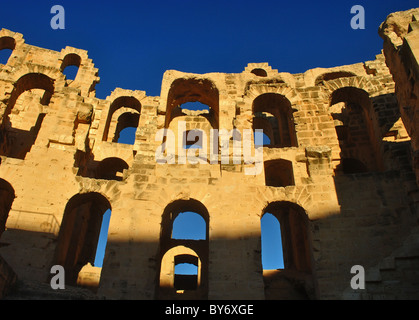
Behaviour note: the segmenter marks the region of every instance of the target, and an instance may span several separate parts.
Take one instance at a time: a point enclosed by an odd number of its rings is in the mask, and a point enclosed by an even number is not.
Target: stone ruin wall
[[[332,68],[315,68],[300,74],[278,72],[266,63],[249,63],[241,73],[231,74],[220,73],[194,74],[171,70],[164,72],[160,96],[150,97],[144,91],[116,88],[105,100],[95,97],[95,85],[99,82],[98,71],[86,51],[69,47],[57,52],[26,44],[21,34],[4,29],[0,30],[0,47],[14,50],[6,65],[0,65],[0,191],[0,294],[7,297],[57,295],[49,286],[51,265],[59,264],[65,267],[67,285],[77,297],[119,299],[357,299],[418,298],[419,252],[417,162],[418,143],[415,113],[418,102],[418,35],[417,10],[397,14],[404,18],[384,22],[379,31],[384,39],[384,51],[371,61]],[[212,129],[264,129],[272,144],[263,148],[263,172],[246,176],[245,171],[253,165],[245,162],[242,153],[240,163],[159,164],[154,155],[163,140],[155,138],[159,129],[168,128],[176,133],[179,121],[185,121],[187,130],[200,129],[207,133]],[[273,213],[281,223],[284,246],[285,270],[262,270],[260,218],[266,212]],[[171,240],[171,228],[176,215],[184,210],[198,212],[206,222],[206,240]],[[175,288],[173,270],[176,260],[198,265],[198,287],[180,294]],[[106,209],[112,209],[105,260],[102,269],[92,266],[102,215]],[[350,289],[352,265],[362,265],[366,271],[366,290],[358,291]],[[120,131],[127,126],[137,126],[135,142],[132,146],[116,142]],[[209,112],[184,111],[180,105],[197,100],[209,106]],[[79,68],[75,80],[66,79],[62,71],[73,64]],[[233,155],[234,140],[229,140],[229,155]],[[388,25],[398,32],[394,37]],[[83,287],[94,292],[87,294]]]

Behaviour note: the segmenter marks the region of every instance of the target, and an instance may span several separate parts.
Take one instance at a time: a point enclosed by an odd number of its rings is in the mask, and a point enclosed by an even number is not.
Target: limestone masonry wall
[[[419,147],[418,128],[419,64],[418,9],[392,14],[380,28],[385,50],[370,61],[331,68],[315,68],[300,74],[281,73],[265,63],[249,63],[240,74],[217,73],[197,74],[168,70],[163,76],[160,96],[150,97],[143,91],[117,88],[105,99],[96,98],[95,86],[99,81],[98,70],[86,51],[69,47],[57,52],[26,44],[21,34],[4,29],[0,30],[0,49],[13,49],[6,65],[0,65],[0,294],[7,299],[43,297],[65,298],[65,292],[56,292],[49,287],[51,266],[64,266],[66,284],[71,298],[147,299],[419,299],[418,157]],[[280,221],[285,269],[263,270],[261,256],[261,216],[272,213]],[[174,221],[179,214],[187,211],[197,212],[205,220],[206,239],[174,239],[172,235]],[[102,268],[93,265],[103,214],[109,209],[111,213],[105,257]],[[366,269],[366,289],[351,289],[351,268],[359,264]],[[181,263],[193,263],[199,272],[194,276],[175,275],[174,266]],[[269,141],[262,146],[250,135],[250,150],[246,149],[246,132],[262,129]],[[128,127],[136,128],[135,141],[132,145],[118,142],[121,132]],[[199,131],[200,148],[183,148],[186,134]],[[63,72],[69,66],[79,67],[75,80],[67,79]],[[212,136],[215,130],[225,129],[234,134],[225,140]],[[207,106],[204,110],[189,110],[184,104],[198,101]],[[263,155],[259,173],[255,162],[258,152]],[[166,148],[160,158],[156,157],[163,142]],[[228,155],[229,161],[222,161],[221,155]],[[197,163],[188,160],[199,155]]]

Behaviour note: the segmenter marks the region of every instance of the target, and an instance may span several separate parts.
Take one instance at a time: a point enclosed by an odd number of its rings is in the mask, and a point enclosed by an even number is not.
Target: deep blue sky
[[[241,73],[249,62],[268,62],[274,68],[284,72],[299,73],[315,67],[330,67],[372,60],[382,47],[382,41],[377,32],[379,26],[389,13],[418,6],[417,0],[344,1],[216,0],[207,1],[189,0],[165,1],[86,1],[75,0],[35,1],[23,0],[2,2],[2,14],[0,26],[23,34],[26,43],[59,51],[67,45],[86,50],[100,72],[101,83],[97,85],[97,96],[105,99],[116,87],[144,90],[151,96],[160,95],[161,82],[164,71],[170,69],[197,73],[216,72]],[[366,30],[352,30],[349,22],[353,16],[350,12],[351,7],[357,4],[363,5],[366,13]],[[65,30],[53,30],[50,26],[51,15],[50,10],[55,3],[65,7],[66,19]]]

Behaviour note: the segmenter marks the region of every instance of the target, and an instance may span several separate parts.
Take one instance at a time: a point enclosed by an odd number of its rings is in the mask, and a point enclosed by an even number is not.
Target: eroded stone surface
[[[240,74],[219,73],[195,74],[171,70],[164,73],[160,97],[150,97],[143,91],[117,88],[105,100],[95,97],[95,84],[99,82],[98,72],[86,51],[69,47],[57,52],[26,44],[22,35],[5,29],[0,30],[0,49],[9,48],[14,50],[6,65],[0,65],[0,254],[17,276],[21,287],[28,283],[49,284],[51,265],[59,264],[65,266],[67,286],[90,287],[98,298],[121,299],[266,299],[418,298],[416,270],[418,246],[417,222],[418,218],[417,158],[418,146],[416,112],[418,89],[417,14],[416,10],[391,15],[379,29],[385,40],[384,51],[371,61],[332,68],[317,68],[298,74],[280,72],[265,63],[249,63]],[[282,228],[285,269],[278,271],[262,270],[260,218],[266,211],[276,216]],[[194,211],[202,216],[206,225],[206,240],[171,239],[173,220],[184,211]],[[263,147],[262,173],[247,175],[254,164],[245,153],[255,154],[253,134],[247,151],[242,143],[246,130],[263,129],[272,144]],[[103,269],[93,266],[102,215],[108,209],[112,210]],[[350,289],[350,269],[356,263],[378,277],[367,277],[366,290],[361,294]],[[175,145],[170,164],[156,161],[156,152],[163,141],[162,129],[172,129]],[[223,129],[240,133],[220,143],[231,161],[221,162],[221,149],[211,153],[211,133]],[[199,130],[208,139],[201,149],[182,149],[183,131]],[[174,276],[174,265],[185,262],[195,264],[198,270],[197,277]],[[118,143],[119,134],[126,127],[137,127],[134,145]],[[182,110],[183,103],[198,101],[209,107],[202,112]],[[77,65],[79,70],[74,80],[67,80],[62,72],[67,65]],[[207,151],[200,163],[191,163],[181,154],[201,156],[203,150]]]

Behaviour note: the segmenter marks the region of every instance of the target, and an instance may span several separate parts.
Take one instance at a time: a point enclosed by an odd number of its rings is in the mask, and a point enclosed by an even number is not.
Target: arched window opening
[[[3,137],[0,149],[0,154],[13,158],[24,159],[35,142],[45,116],[45,106],[49,104],[51,98],[54,92],[54,80],[43,74],[39,73],[31,73],[23,76],[15,83],[5,113],[5,126],[2,127],[1,134]]]
[[[96,178],[99,179],[111,180],[122,181],[123,179],[123,171],[128,169],[129,167],[127,163],[123,160],[119,158],[113,157],[109,158],[107,158],[101,161],[98,166],[96,170]]]
[[[264,270],[280,269],[284,269],[284,263],[282,242],[281,233],[281,227],[279,222],[277,218],[273,215],[267,212],[262,216],[261,221],[261,235],[262,257],[262,266]]]
[[[127,144],[134,144],[135,140],[135,134],[133,134],[134,128],[137,130],[141,113],[141,104],[135,97],[129,96],[123,96],[117,98],[111,103],[106,120],[103,137],[103,141],[126,143]],[[124,129],[128,129],[123,132],[122,139],[121,137],[121,133]]]
[[[178,214],[173,223],[172,235],[172,239],[193,240],[206,240],[206,224],[204,218],[200,215],[194,212],[183,212]]]
[[[81,57],[78,55],[74,53],[70,53],[65,56],[62,63],[61,68],[61,72],[66,76],[66,80],[70,80],[74,81],[76,79],[81,63]]]
[[[66,206],[59,234],[54,264],[58,264],[64,267],[66,274],[65,280],[67,285],[76,285],[80,270],[88,263],[94,265],[96,260],[96,253],[98,250],[99,236],[101,232],[103,216],[107,210],[111,210],[110,204],[106,198],[100,194],[94,193],[80,194],[76,195],[70,199]]]
[[[208,283],[209,227],[209,216],[208,212],[203,204],[196,200],[192,199],[188,200],[177,200],[169,204],[165,209],[162,216],[160,244],[160,274],[159,281],[156,293],[158,299],[206,299],[208,296]],[[193,294],[189,295],[190,290]]]
[[[178,245],[171,248],[165,252],[161,260],[161,265],[159,279],[158,299],[205,299],[207,296],[207,282],[205,274],[207,273],[207,269],[204,271],[203,265],[200,256],[192,249],[183,245]]]
[[[308,299],[313,296],[313,288],[312,267],[311,265],[312,257],[309,241],[309,221],[304,209],[293,203],[282,201],[270,203],[263,212],[261,218],[261,236],[262,254],[261,259],[263,271],[263,278],[265,286],[265,298],[269,300],[274,299],[282,300],[287,299]]]
[[[279,187],[284,187],[288,186],[295,185],[292,162],[287,160],[279,159],[274,160],[264,161],[265,175],[265,182],[266,186]]]
[[[306,214],[302,208],[295,204],[283,201],[279,202],[273,202],[266,207],[262,216],[267,213],[273,215],[278,221],[281,227],[281,234],[283,253],[284,269],[291,269],[303,272],[311,272],[311,257],[308,240],[308,219]]]
[[[140,114],[138,113],[125,112],[119,116],[114,136],[114,142],[132,145],[135,143],[137,127],[138,127]]]
[[[15,197],[15,193],[14,190],[10,184],[6,181],[2,179],[0,179],[0,238],[6,227],[6,222],[13,202]]]
[[[197,115],[205,117],[210,123],[213,129],[219,129],[219,92],[215,85],[211,80],[205,79],[198,79],[194,78],[186,79],[181,78],[174,81],[173,82],[168,93],[166,113],[166,120],[165,127],[169,128],[170,123],[175,117],[187,115]]]
[[[282,95],[274,93],[265,93],[256,98],[253,103],[253,130],[262,129],[264,133],[266,133],[270,139],[271,145],[273,147],[290,147],[297,146],[295,127],[292,114],[293,112],[290,101]]]
[[[162,217],[162,235],[161,239],[164,241],[179,241],[196,237],[200,238],[192,240],[207,240],[208,238],[209,226],[208,228],[209,220],[209,214],[205,207],[199,201],[192,199],[188,200],[177,200],[173,202],[166,207]],[[189,237],[185,237],[185,234],[179,233],[179,225],[181,230],[186,233]],[[196,230],[191,230],[191,228],[196,228]]]
[[[267,77],[267,73],[266,70],[265,70],[261,68],[256,68],[252,70],[251,73],[255,74],[256,76],[263,77]]]
[[[187,290],[197,290],[198,286],[198,257],[190,255],[179,255],[174,257],[174,263],[175,264],[174,271],[174,287],[177,294],[183,294]]]
[[[1,37],[0,40],[0,64],[6,65],[14,49],[15,49],[16,43],[15,39],[11,37],[5,36],[7,37]]]
[[[341,162],[336,168],[335,173],[354,173],[372,171],[376,170],[378,166],[375,141],[379,141],[375,137],[375,133],[373,124],[369,114],[371,109],[371,104],[368,93],[361,89],[350,87],[346,87],[334,91],[331,98],[331,114],[333,118],[341,152],[340,151]]]
[[[193,77],[189,78],[179,78],[174,80],[171,84],[167,94],[167,99],[165,123],[165,128],[170,130],[175,133],[175,153],[183,159],[183,153],[182,149],[188,149],[192,148],[197,150],[187,150],[186,154],[192,155],[193,153],[195,158],[190,162],[203,162],[208,161],[210,143],[211,129],[219,129],[219,92],[215,84],[212,80]],[[205,140],[201,139],[202,143],[195,143],[200,139],[192,136],[190,142],[184,139],[184,132],[189,129],[191,134],[195,130],[200,130],[206,134],[202,136]]]

